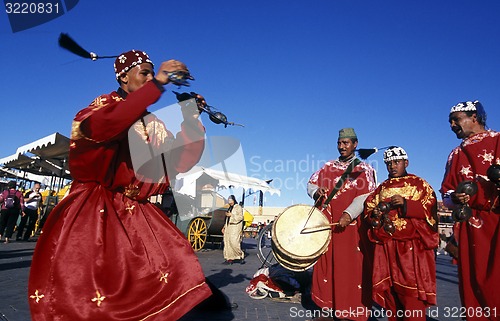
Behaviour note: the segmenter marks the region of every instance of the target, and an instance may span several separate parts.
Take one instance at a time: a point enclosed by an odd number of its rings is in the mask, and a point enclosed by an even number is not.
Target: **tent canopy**
[[[18,179],[22,179],[42,183],[46,185],[50,182],[50,177],[28,172],[22,172],[18,171],[10,170],[6,168],[0,168],[0,176],[2,177]]]
[[[272,195],[275,194],[280,195],[280,190],[271,187],[267,181],[256,178],[242,175],[234,173],[230,173],[213,169],[196,166],[188,172],[177,175],[177,180],[180,182],[176,189],[180,193],[190,195],[194,197],[196,193],[196,181],[201,178],[208,177],[216,181],[216,185],[228,188],[231,187],[240,187],[247,190],[252,189],[250,190],[257,191],[268,192]]]
[[[56,176],[70,179],[71,177],[67,167],[67,161],[69,153],[69,145],[70,139],[58,133],[55,133],[28,144],[22,146],[17,149],[16,153],[10,156],[0,159],[0,164],[7,168],[16,169],[39,175],[48,176]],[[32,154],[32,156],[25,155],[28,153]]]
[[[56,132],[50,135],[40,139],[33,142],[19,147],[15,153],[20,154],[30,153],[38,156],[42,159],[58,159],[60,160],[68,158],[69,150],[70,139],[62,134]]]

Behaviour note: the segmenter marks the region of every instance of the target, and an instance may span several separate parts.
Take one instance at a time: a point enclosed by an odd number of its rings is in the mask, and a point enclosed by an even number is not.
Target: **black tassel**
[[[357,151],[359,156],[364,160],[366,160],[368,157],[377,152],[377,149],[375,148],[371,149],[358,149]]]
[[[97,60],[98,56],[94,53],[91,53],[87,51],[79,45],[67,34],[61,33],[58,42],[61,47],[81,57],[94,60]]]
[[[387,149],[389,147],[384,147],[380,148],[363,149],[359,149],[355,150],[358,152],[359,157],[365,160],[370,156],[375,153],[381,150]]]

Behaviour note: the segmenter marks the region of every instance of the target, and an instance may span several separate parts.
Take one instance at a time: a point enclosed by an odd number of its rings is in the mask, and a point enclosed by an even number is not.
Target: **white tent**
[[[6,176],[33,181],[37,181],[53,188],[64,185],[64,180],[70,180],[71,176],[68,167],[68,161],[70,139],[58,133],[54,133],[50,135],[37,140],[33,142],[19,147],[14,154],[0,159],[0,164],[3,168],[1,173]]]
[[[38,156],[43,159],[67,159],[69,153],[69,149],[70,139],[62,134],[56,132],[50,135],[37,140],[33,142],[19,147],[16,152],[18,154],[23,154],[30,153]]]
[[[242,188],[246,190],[268,192],[272,195],[275,194],[280,195],[280,190],[271,187],[268,182],[260,179],[213,169],[196,166],[188,172],[177,175],[176,187],[175,190],[180,193],[194,197],[196,196],[196,181],[204,175],[215,181],[217,186],[229,188],[229,187]]]
[[[50,182],[50,180],[47,176],[34,174],[33,173],[17,171],[18,170],[13,170],[5,168],[0,168],[0,176],[4,177],[20,179],[25,179],[30,181],[34,181],[42,183],[46,185]]]
[[[0,159],[0,164],[6,168],[19,170],[39,175],[48,176],[55,176],[68,179],[71,178],[67,163],[69,152],[69,145],[70,139],[58,133],[55,133],[25,145],[19,147],[15,154]]]

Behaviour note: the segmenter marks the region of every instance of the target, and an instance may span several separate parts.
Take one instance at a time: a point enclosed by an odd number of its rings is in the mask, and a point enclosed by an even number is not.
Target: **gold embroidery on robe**
[[[399,195],[408,200],[412,200],[417,201],[421,199],[423,192],[424,191],[419,191],[417,186],[414,186],[409,184],[405,182],[403,187],[398,187],[384,188],[380,191],[380,195],[381,199],[385,199],[390,198],[395,195]]]
[[[44,295],[40,293],[39,292],[38,288],[36,291],[35,289],[35,294],[30,296],[30,298],[35,299],[35,302],[38,303],[39,303],[40,300],[44,298]]]
[[[93,102],[90,104],[89,108],[93,110],[94,111],[98,110],[104,107],[110,103],[107,102],[107,98],[102,96],[98,96],[100,97],[95,98]]]
[[[96,297],[95,297],[92,299],[91,300],[92,302],[96,302],[97,306],[97,307],[101,307],[100,306],[106,297],[101,295],[99,291],[97,289],[96,292]]]
[[[126,209],[129,213],[130,214],[132,215],[133,213],[134,208],[135,210],[135,205],[131,205],[128,203],[126,203],[125,211]]]
[[[394,221],[393,222],[394,225],[397,230],[400,231],[404,229],[406,229],[407,222],[406,220],[402,218],[396,217]]]
[[[382,199],[386,199],[391,197],[395,195],[399,195],[408,200],[416,201],[420,201],[424,207],[426,220],[429,225],[434,226],[436,223],[436,219],[432,217],[432,214],[427,211],[427,205],[434,202],[434,197],[432,191],[432,189],[428,183],[424,181],[423,184],[424,190],[419,190],[418,186],[411,185],[404,181],[404,187],[398,187],[382,188],[379,195],[376,195],[372,204],[368,204],[368,208],[371,209],[375,207],[380,201]],[[393,180],[397,180],[404,179],[404,177],[400,178],[393,178]]]
[[[164,144],[166,140],[169,136],[169,134],[164,124],[158,120],[154,119],[150,121],[145,116],[145,121],[148,121],[145,127],[142,120],[138,120],[133,126],[135,132],[142,138],[144,142],[148,143],[149,142],[153,142],[157,146]]]
[[[138,186],[136,185],[130,184],[129,186],[125,188],[124,195],[132,199],[134,199],[140,194],[140,190]]]
[[[95,140],[87,137],[80,131],[81,121],[74,121],[72,122],[71,135],[71,140],[76,141],[74,140],[86,139],[94,142],[98,142]],[[75,145],[75,143],[73,141],[70,145],[70,147],[74,147]]]
[[[80,126],[81,122],[79,121],[73,121],[72,123],[71,134],[70,136],[72,140],[78,140],[82,138],[84,138],[84,136],[80,130]]]
[[[168,272],[166,273],[160,272],[161,276],[159,280],[162,282],[168,283],[168,279],[167,279],[169,274]]]

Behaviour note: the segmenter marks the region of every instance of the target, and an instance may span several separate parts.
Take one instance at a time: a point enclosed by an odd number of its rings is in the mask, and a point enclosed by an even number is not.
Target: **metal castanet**
[[[468,220],[472,215],[472,210],[468,204],[463,204],[452,211],[452,216],[454,220],[458,222],[462,222]],[[459,183],[456,189],[456,193],[464,193],[470,196],[476,195],[478,187],[476,183],[471,181],[466,180]]]
[[[198,104],[198,108],[203,112],[207,113],[211,121],[216,124],[224,124],[225,128],[229,125],[234,126],[239,126],[244,127],[244,125],[233,123],[235,122],[229,122],[225,114],[216,110],[216,108],[212,106],[204,104],[200,104],[197,97],[197,93],[193,92],[187,93],[188,92],[181,93],[174,91],[173,92],[178,100],[179,101],[183,101],[191,99],[195,99]]]
[[[500,164],[493,164],[488,168],[487,172],[487,176],[490,181],[494,183],[497,187],[498,188],[500,188]]]

